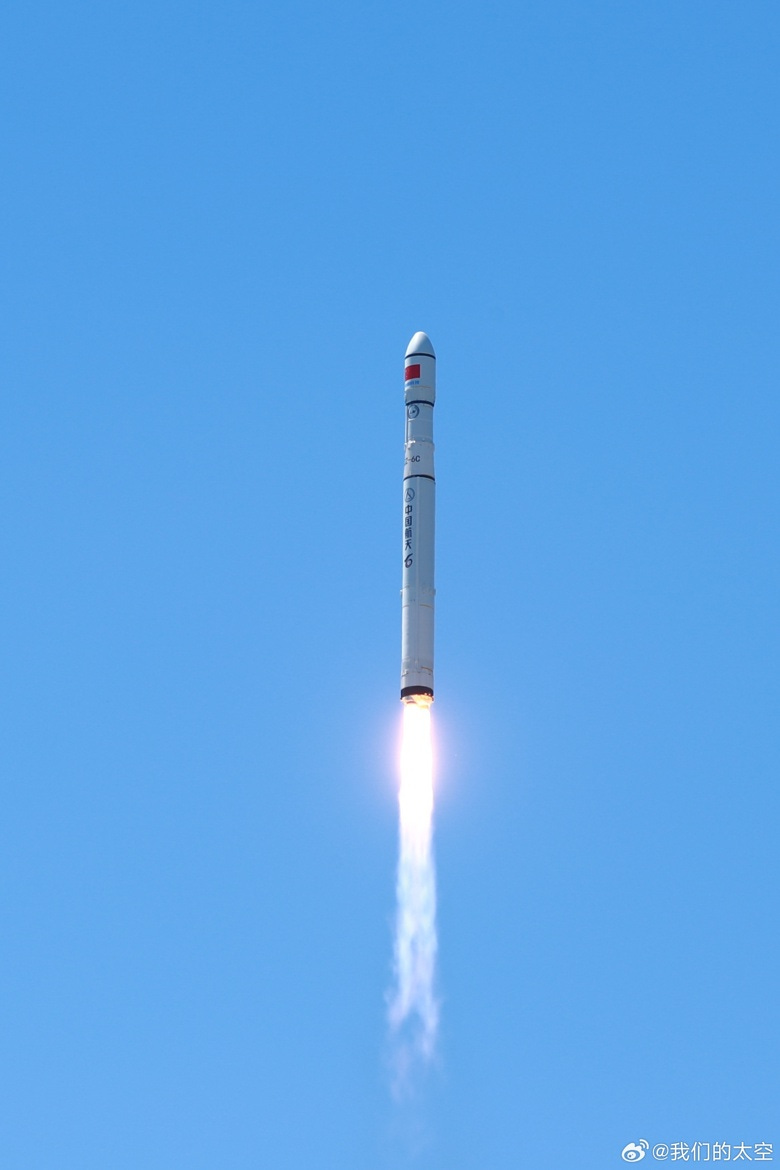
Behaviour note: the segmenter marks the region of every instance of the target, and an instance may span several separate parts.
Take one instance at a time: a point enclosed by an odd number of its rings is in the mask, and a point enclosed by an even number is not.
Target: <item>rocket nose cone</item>
[[[435,352],[431,342],[427,335],[423,332],[418,332],[411,338],[405,354],[406,358],[416,355],[426,355],[435,358]]]

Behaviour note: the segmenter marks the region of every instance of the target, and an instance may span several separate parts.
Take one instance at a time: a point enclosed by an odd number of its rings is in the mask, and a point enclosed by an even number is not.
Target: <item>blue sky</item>
[[[608,1170],[628,1142],[773,1142],[780,1160],[778,1049],[778,269],[780,13],[769,1],[438,4],[76,3],[10,2],[0,17],[3,185],[4,800],[1,827],[2,1164],[27,1170],[298,1170],[557,1170]],[[402,1110],[389,1095],[384,995],[390,985],[396,829],[403,350],[418,328],[437,346],[437,832],[442,1020],[438,1065]]]

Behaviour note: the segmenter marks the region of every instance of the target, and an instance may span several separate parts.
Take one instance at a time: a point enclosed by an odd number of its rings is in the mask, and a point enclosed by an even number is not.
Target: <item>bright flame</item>
[[[424,697],[404,704],[399,801],[400,821],[400,849],[397,885],[397,915],[395,949],[396,984],[390,1006],[390,1022],[397,1034],[404,1031],[400,1052],[402,1077],[414,1054],[428,1059],[433,1055],[438,1021],[438,1006],[434,993],[435,960],[437,947],[435,875],[432,852],[433,781],[430,701]]]
[[[431,727],[430,706],[413,703],[404,704],[404,723],[401,753],[401,778],[399,801],[402,834],[407,834],[416,851],[426,852],[431,837],[433,801]]]

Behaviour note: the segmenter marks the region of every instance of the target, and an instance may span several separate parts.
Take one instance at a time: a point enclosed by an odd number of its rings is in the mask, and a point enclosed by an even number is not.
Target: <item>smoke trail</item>
[[[404,716],[399,799],[400,827],[400,848],[397,881],[397,911],[395,945],[395,985],[390,1002],[389,1018],[396,1045],[397,1087],[403,1087],[415,1059],[430,1060],[434,1053],[438,1018],[438,1005],[434,992],[435,963],[437,946],[435,874],[432,851],[433,792],[430,706],[412,702],[404,704]]]

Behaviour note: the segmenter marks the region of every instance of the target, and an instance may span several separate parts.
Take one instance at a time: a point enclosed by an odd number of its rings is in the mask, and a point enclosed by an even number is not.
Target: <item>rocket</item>
[[[436,361],[433,347],[426,333],[417,332],[410,341],[405,354],[404,383],[405,413],[405,457],[403,477],[402,626],[401,700],[427,705],[432,702],[434,693],[434,560],[435,492],[433,428],[433,410],[435,401]]]

